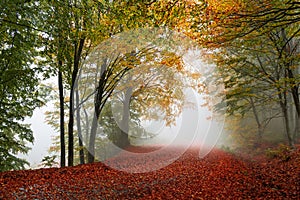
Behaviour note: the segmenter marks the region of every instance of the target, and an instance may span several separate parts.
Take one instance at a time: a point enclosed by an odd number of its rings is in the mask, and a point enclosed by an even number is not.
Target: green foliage
[[[291,124],[298,124],[297,119],[293,120],[288,114],[294,110],[300,115],[299,98],[299,62],[299,26],[296,22],[285,26],[268,21],[267,14],[259,16],[257,12],[250,14],[246,12],[239,20],[244,20],[245,25],[245,29],[252,29],[252,22],[248,21],[251,17],[254,21],[259,19],[267,23],[264,27],[267,30],[261,30],[261,27],[253,30],[242,37],[238,36],[243,31],[235,33],[230,27],[226,31],[231,30],[232,34],[228,33],[227,37],[230,38],[234,33],[236,37],[230,39],[223,45],[219,47],[214,58],[218,66],[219,73],[218,76],[224,80],[226,99],[224,99],[227,105],[226,109],[228,115],[234,115],[247,116],[252,112],[253,116],[257,123],[257,128],[260,136],[263,131],[272,119],[282,116],[285,121],[285,133],[291,146],[294,142]],[[273,29],[268,29],[270,24],[274,25]],[[232,22],[231,26],[236,27],[235,22]],[[271,8],[266,8],[273,10],[270,3]],[[222,110],[222,107],[217,108]]]
[[[274,158],[284,161],[288,161],[290,158],[290,154],[292,150],[291,147],[284,144],[280,144],[278,147],[274,148],[269,148],[266,150],[265,151],[266,156],[270,157],[268,158],[273,158],[274,160]]]
[[[120,134],[121,130],[117,122],[116,123],[116,119],[121,119],[120,113],[116,113],[116,111],[113,116],[113,111],[111,108],[111,102],[107,102],[105,105],[99,118],[99,124],[102,128],[103,129],[103,133],[102,137],[104,136],[112,142],[116,144],[118,144],[120,139]],[[130,119],[129,126],[134,127],[136,128],[130,129],[129,135],[129,139],[131,137],[138,137],[136,138],[145,137],[151,137],[151,133],[147,133],[142,127],[141,124],[140,115],[141,115],[137,110],[137,105],[134,106],[131,106],[130,113]]]
[[[41,1],[39,5],[42,10],[41,19],[45,22],[38,27],[44,30],[46,34],[40,35],[45,46],[41,56],[45,59],[38,60],[39,66],[50,66],[44,70],[44,76],[48,77],[61,71],[63,76],[65,92],[72,92],[77,73],[82,64],[91,50],[104,40],[120,32],[142,27],[164,26],[175,27],[176,23],[183,18],[188,4],[184,1],[176,1],[172,0],[164,1],[157,1],[147,2],[138,0],[130,1],[117,0],[115,1],[95,1],[91,0],[73,1]],[[72,111],[73,94],[70,94],[69,109],[70,109],[68,130],[69,134],[70,143],[72,143],[73,131],[73,119]],[[69,148],[70,158],[72,156]]]
[[[39,54],[37,48],[39,47],[37,30],[33,28],[36,23],[37,11],[34,2],[30,2],[24,3],[24,1],[18,0],[16,1],[2,1],[0,5],[0,57],[0,146],[0,171],[16,169],[23,169],[25,164],[29,163],[15,156],[20,153],[27,153],[29,149],[27,146],[27,142],[33,143],[33,136],[29,126],[21,122],[26,118],[31,116],[34,109],[44,104],[39,97],[39,83],[38,74],[39,70],[33,65],[35,57]]]
[[[179,24],[179,20],[186,20],[186,15],[189,14],[185,11],[189,6],[190,1],[166,0],[148,1],[134,0],[130,1],[122,0],[113,0],[112,3],[112,19],[115,24],[122,24],[122,31],[135,28],[148,27],[155,27],[166,26],[172,28]]]
[[[42,163],[40,163],[44,166],[42,167],[52,167],[58,164],[55,160],[57,157],[56,155],[51,155],[53,156],[48,155],[50,156],[46,156],[42,159]]]
[[[226,152],[232,154],[234,154],[234,150],[229,146],[225,145],[223,145],[219,148]]]

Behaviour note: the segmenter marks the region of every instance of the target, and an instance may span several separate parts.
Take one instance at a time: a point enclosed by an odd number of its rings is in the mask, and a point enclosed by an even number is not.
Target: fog
[[[133,141],[135,145],[152,145],[191,147],[191,146],[196,147],[203,150],[206,149],[211,149],[217,142],[221,133],[222,133],[224,120],[215,118],[213,118],[214,115],[212,111],[203,105],[205,102],[202,95],[191,91],[187,94],[187,98],[194,103],[194,107],[185,108],[180,116],[178,116],[175,125],[170,126],[166,126],[165,122],[160,122],[148,123],[144,128],[148,131],[153,131],[158,136],[148,139],[137,139]]]
[[[199,157],[204,157],[217,143],[223,130],[224,120],[224,115],[214,113],[210,110],[216,103],[220,103],[222,96],[218,96],[219,92],[222,91],[222,85],[217,86],[214,80],[207,78],[213,74],[214,66],[203,62],[201,56],[201,52],[196,46],[187,51],[185,50],[182,55],[184,66],[192,73],[201,73],[201,80],[208,89],[206,95],[200,94],[187,86],[185,93],[187,102],[192,102],[193,106],[186,105],[180,115],[176,118],[176,123],[169,127],[164,121],[150,121],[142,123],[143,129],[157,136],[150,139],[137,139],[130,141],[135,145],[153,145],[171,147],[182,147],[183,150],[193,146],[200,150]],[[41,162],[41,159],[49,153],[47,151],[52,143],[51,136],[59,134],[54,132],[52,128],[45,124],[43,111],[54,109],[49,106],[36,110],[33,117],[25,122],[32,123],[35,140],[33,148],[25,158],[29,160],[33,166]],[[102,48],[96,48],[93,55],[89,55],[90,60],[82,68],[83,78],[88,78],[94,76],[88,76],[91,71],[95,73],[89,69],[98,64],[99,56],[101,52]],[[149,35],[153,30],[149,30],[146,35],[142,30],[141,34],[138,29],[136,32],[129,32],[119,38],[117,37],[103,44],[108,48],[112,48],[114,44],[121,44],[128,45],[125,35],[135,35],[144,34],[143,37],[149,39]],[[189,45],[193,41],[185,41],[185,45],[181,44],[184,40],[176,34],[173,34],[174,47],[179,44],[184,46]],[[164,34],[154,35],[154,44],[157,39],[161,40],[163,38],[165,43],[169,45],[170,38],[164,38]],[[94,85],[89,83],[88,79],[89,86],[79,84],[84,84],[79,77],[79,83],[78,88],[84,88],[89,87],[94,92]],[[95,111],[91,109],[88,120],[92,120]],[[177,46],[179,54],[185,48]],[[127,48],[123,48],[127,51],[131,48],[131,42]],[[90,102],[85,103],[90,103],[94,101],[93,95]],[[203,104],[207,104],[206,108]],[[82,141],[87,141],[86,138]]]
[[[34,139],[34,143],[32,144],[28,144],[28,146],[32,148],[26,155],[22,154],[19,155],[20,157],[25,159],[30,163],[30,167],[33,168],[38,167],[42,160],[45,156],[49,155],[49,151],[48,153],[50,147],[53,142],[52,138],[60,134],[56,133],[50,125],[46,124],[45,119],[45,112],[50,110],[54,108],[53,107],[50,102],[47,105],[41,108],[37,108],[33,113],[32,117],[25,120],[24,123],[31,124],[31,128],[33,132]]]
[[[178,116],[175,125],[170,126],[166,126],[165,122],[162,121],[158,122],[148,122],[144,124],[144,128],[148,131],[156,134],[157,136],[150,139],[138,139],[131,141],[135,145],[147,145],[170,146],[180,146],[184,148],[187,148],[192,146],[202,150],[201,152],[201,156],[206,155],[216,143],[222,131],[223,123],[217,120],[211,118],[213,114],[206,106],[201,106],[206,102],[201,95],[190,91],[191,92],[186,96],[195,103],[193,107],[185,108],[182,114]],[[43,107],[35,110],[33,115],[30,119],[26,119],[25,123],[33,124],[31,126],[35,140],[33,145],[28,145],[32,148],[27,155],[20,155],[20,157],[24,158],[30,162],[32,168],[36,167],[40,164],[42,159],[49,154],[49,148],[53,142],[52,138],[60,133],[56,133],[51,126],[46,124],[45,119],[45,112],[51,110],[51,103],[50,103]]]

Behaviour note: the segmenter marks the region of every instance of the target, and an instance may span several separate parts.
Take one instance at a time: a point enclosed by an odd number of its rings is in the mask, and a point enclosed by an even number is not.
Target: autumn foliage
[[[265,159],[258,162],[240,158],[236,156],[220,150],[214,150],[209,155],[202,159],[198,159],[198,150],[194,149],[190,149],[179,159],[172,164],[162,169],[148,173],[128,173],[115,170],[108,167],[101,163],[96,163],[71,167],[18,171],[4,172],[0,174],[0,199],[299,199],[300,195],[300,149],[289,153],[289,159],[283,160],[279,158]],[[124,159],[124,165],[130,163],[130,159]],[[161,159],[166,159],[169,155],[161,155]],[[135,152],[143,152],[143,149],[139,148]],[[144,161],[146,166],[148,161]],[[135,151],[134,147],[131,151]],[[173,153],[171,149],[169,153]]]

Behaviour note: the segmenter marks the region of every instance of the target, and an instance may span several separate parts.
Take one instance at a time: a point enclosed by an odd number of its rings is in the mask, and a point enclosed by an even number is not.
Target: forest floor
[[[129,173],[110,168],[101,163],[88,164],[71,167],[16,171],[4,172],[0,173],[0,199],[110,199],[227,199],[300,199],[300,147],[293,151],[278,151],[273,158],[261,157],[257,160],[247,158],[239,156],[217,149],[210,152],[205,158],[201,159],[198,156],[198,150],[194,149],[190,149],[184,153],[181,157],[171,164],[161,169],[145,173]],[[131,163],[130,158],[122,160],[125,163]],[[163,155],[160,159],[166,159]],[[144,161],[146,166],[148,161]]]

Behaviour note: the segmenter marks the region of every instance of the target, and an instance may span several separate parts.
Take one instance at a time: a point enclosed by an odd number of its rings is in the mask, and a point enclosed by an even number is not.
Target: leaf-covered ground
[[[214,150],[209,155],[202,159],[198,159],[198,151],[194,149],[189,149],[180,159],[168,166],[159,170],[147,173],[128,173],[112,169],[107,167],[101,163],[90,164],[72,167],[17,171],[0,173],[0,199],[300,199],[300,149],[289,154],[287,159],[278,158],[261,160],[257,162],[246,160],[220,150]],[[130,158],[123,160],[124,163],[130,163]],[[166,159],[163,154],[161,159]]]

